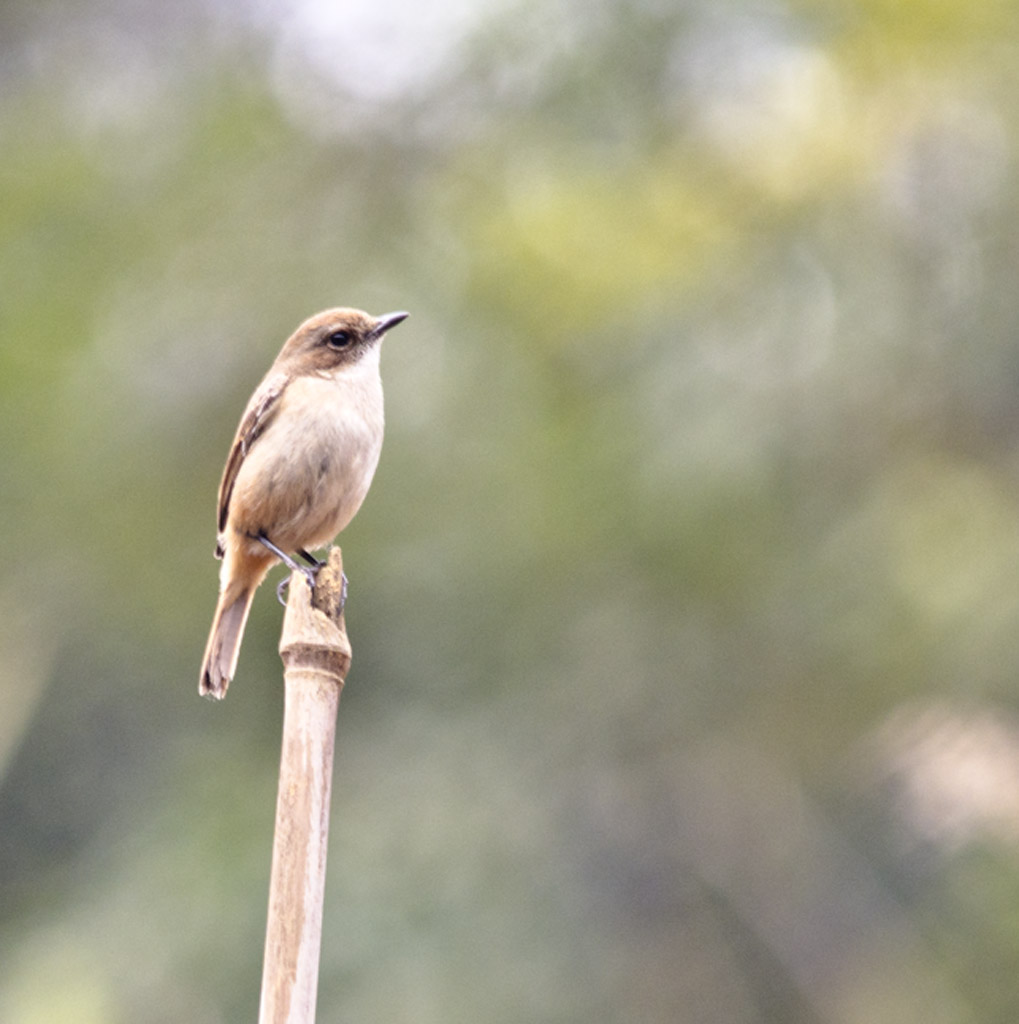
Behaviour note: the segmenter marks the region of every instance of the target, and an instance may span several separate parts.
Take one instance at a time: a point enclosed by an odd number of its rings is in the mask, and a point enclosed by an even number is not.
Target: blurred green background
[[[5,549],[0,578],[0,1019],[7,1024],[229,1024],[256,1019],[281,719],[280,610],[268,585],[257,597],[235,684],[220,707],[197,698],[197,672],[215,600],[214,513],[218,479],[241,408],[285,338],[306,315],[335,304],[413,313],[383,346],[388,438],[372,493],[343,540],[354,660],[340,711],[319,1010],[322,1023],[1015,1024],[1019,1006],[1019,4],[1005,0],[732,0],[403,0],[8,1],[0,10],[0,497]]]

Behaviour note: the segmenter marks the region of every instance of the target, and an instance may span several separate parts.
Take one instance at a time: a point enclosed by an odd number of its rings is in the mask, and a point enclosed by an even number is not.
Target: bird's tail
[[[257,584],[236,591],[230,586],[220,595],[204,657],[199,683],[199,694],[218,700],[224,698],[229,684],[235,672],[242,637]]]

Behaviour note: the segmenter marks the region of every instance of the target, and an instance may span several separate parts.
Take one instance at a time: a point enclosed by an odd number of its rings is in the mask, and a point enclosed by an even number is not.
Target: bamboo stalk
[[[333,547],[312,591],[302,572],[292,573],[279,650],[284,664],[285,701],[282,749],[272,862],[259,1024],[312,1024],[315,1020],[336,717],[341,692],[350,663],[351,651],[342,612],[342,558],[340,549]]]

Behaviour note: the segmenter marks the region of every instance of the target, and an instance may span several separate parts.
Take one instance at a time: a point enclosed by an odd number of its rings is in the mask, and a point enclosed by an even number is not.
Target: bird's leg
[[[288,555],[271,541],[268,538],[264,533],[260,533],[254,538],[280,559],[291,571],[301,571],[307,574],[311,571],[300,566]],[[313,576],[309,576],[309,582],[314,586],[314,581]]]
[[[303,548],[298,548],[296,552],[300,557],[307,561],[312,568],[316,570],[319,569],[326,563],[318,559]]]
[[[298,548],[295,553],[310,563],[316,573],[327,563],[318,559],[303,548]],[[341,573],[341,593],[340,598],[339,611],[342,612],[346,601],[348,589],[348,580],[345,573]]]
[[[307,568],[299,565],[283,551],[270,541],[263,533],[259,533],[255,538],[282,561],[292,572],[299,571],[303,573],[307,579],[310,587],[314,590],[317,572],[322,563],[316,563],[315,568]],[[277,597],[281,604],[285,604],[282,595],[282,590],[287,580],[277,586]],[[299,553],[306,556],[302,549]]]

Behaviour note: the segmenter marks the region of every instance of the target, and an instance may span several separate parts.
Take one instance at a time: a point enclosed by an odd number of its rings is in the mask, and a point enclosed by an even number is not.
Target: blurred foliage
[[[198,701],[195,678],[215,597],[213,501],[228,442],[247,396],[295,324],[326,305],[410,309],[413,318],[386,341],[387,442],[369,502],[343,537],[355,663],[341,704],[319,1018],[369,1022],[1012,1022],[1019,1013],[1019,801],[1019,540],[1019,347],[1016,2],[947,0],[701,4],[676,0],[520,0],[430,7],[391,2],[132,3],[9,2],[0,13],[0,282],[0,515],[9,532],[0,603],[0,1019],[10,1024],[236,1022],[256,1015],[281,716],[278,611],[269,587],[256,601],[236,682],[222,707]]]

